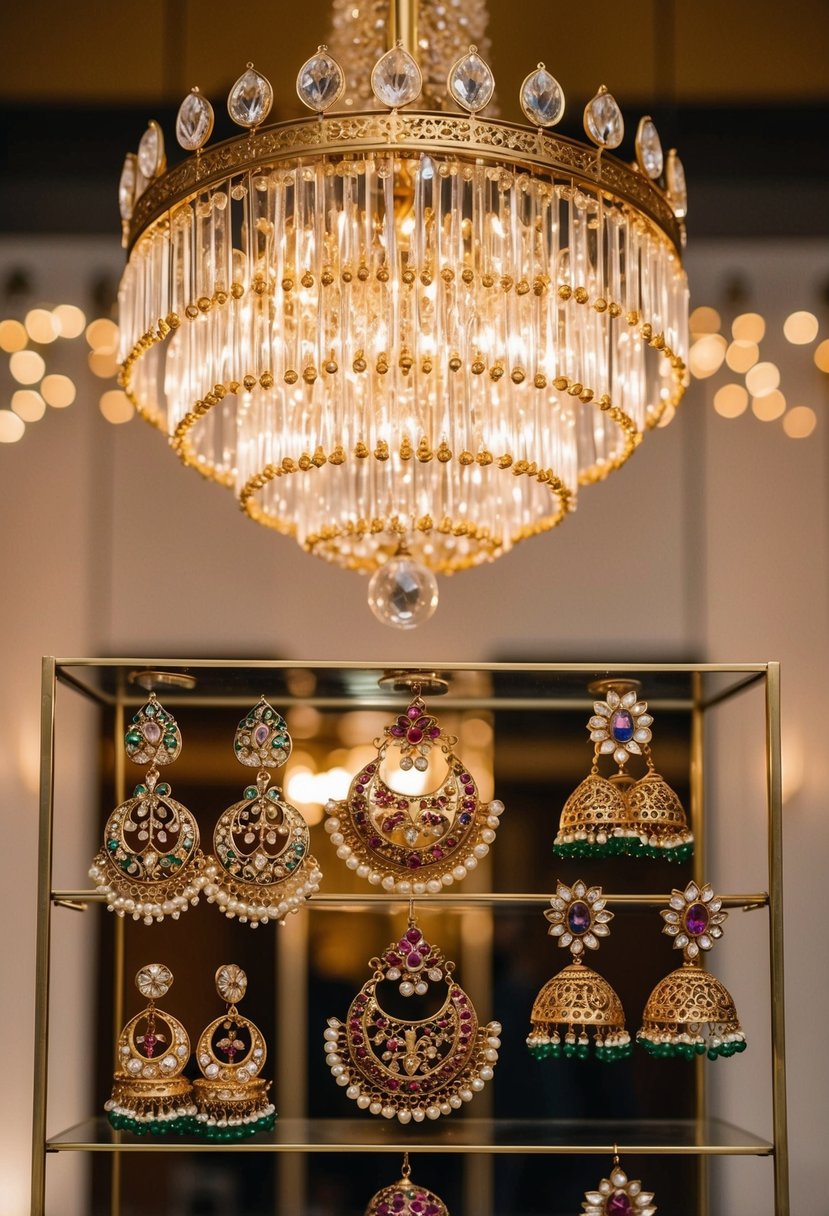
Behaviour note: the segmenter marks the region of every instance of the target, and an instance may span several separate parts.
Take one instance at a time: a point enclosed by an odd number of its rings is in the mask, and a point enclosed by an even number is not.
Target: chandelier
[[[566,108],[563,89],[542,63],[531,69],[518,90],[527,126],[496,118],[483,3],[335,0],[332,36],[299,70],[296,93],[314,116],[265,126],[274,91],[251,63],[229,93],[228,112],[244,133],[208,148],[214,110],[197,88],[181,103],[175,135],[190,157],[167,170],[161,129],[153,121],[123,167],[119,197],[128,259],[120,288],[121,384],[141,415],[166,433],[182,462],[232,490],[248,517],[296,539],[309,553],[371,576],[369,600],[380,620],[407,627],[429,617],[438,599],[436,578],[499,557],[520,541],[555,527],[575,506],[578,487],[602,479],[625,462],[648,429],[669,421],[686,385],[687,285],[681,262],[686,197],[683,167],[673,150],[665,159],[652,119],[639,122],[634,165],[607,154],[623,141],[624,121],[614,97],[602,86],[583,111],[588,145],[551,132]]]

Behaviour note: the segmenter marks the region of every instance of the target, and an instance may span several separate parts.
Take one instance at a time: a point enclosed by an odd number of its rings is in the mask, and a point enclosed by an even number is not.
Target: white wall
[[[0,1109],[0,1216],[19,1216],[27,1209],[36,829],[36,769],[39,657],[43,653],[391,660],[481,660],[512,655],[548,659],[703,657],[725,661],[779,658],[784,662],[785,734],[790,776],[802,761],[801,782],[786,807],[788,966],[793,1212],[815,1211],[827,1075],[824,1056],[809,1040],[814,1014],[829,1004],[829,977],[816,966],[811,936],[800,931],[813,909],[829,831],[822,817],[827,761],[817,734],[823,729],[822,682],[827,670],[826,418],[810,441],[797,443],[750,417],[726,423],[705,407],[710,385],[696,385],[672,426],[649,437],[627,467],[582,496],[578,512],[554,534],[525,544],[501,562],[445,581],[436,617],[414,635],[396,633],[376,623],[365,605],[365,581],[303,556],[293,544],[246,521],[228,494],[179,467],[160,436],[138,422],[113,429],[99,415],[90,381],[76,405],[33,426],[19,445],[0,447],[2,602],[4,696],[0,701],[0,779],[4,828],[15,835],[15,864],[5,871],[6,900],[20,910],[15,935],[3,934],[3,961],[19,977],[11,1011],[21,1047],[3,1066],[9,1096]],[[791,256],[762,247],[694,248],[689,263],[696,302],[706,301],[721,284],[726,266],[744,266],[774,301],[798,304],[829,263],[828,247],[799,249],[790,280]],[[0,272],[22,258],[41,265],[54,302],[74,295],[89,281],[89,267],[119,264],[111,243],[15,245],[0,243]],[[767,1173],[749,1164],[724,1173],[722,1216],[762,1216],[771,1211]],[[63,952],[59,982],[69,1032],[81,1016],[87,956]],[[740,737],[740,721],[728,727],[751,767],[715,791],[717,814],[758,784],[757,740]],[[85,1061],[77,1056],[71,1081],[55,1098],[49,1130],[74,1122]],[[716,1075],[740,1069],[740,1094],[724,1086],[723,1109],[751,1104],[753,1069],[740,1067],[751,1051]],[[741,975],[729,955],[729,980],[754,1021],[754,977]],[[62,1188],[55,1216],[85,1211],[78,1179]],[[67,863],[81,886],[91,845],[81,838]],[[67,782],[81,783],[95,755],[64,761]],[[715,836],[717,875],[729,875],[733,844]]]

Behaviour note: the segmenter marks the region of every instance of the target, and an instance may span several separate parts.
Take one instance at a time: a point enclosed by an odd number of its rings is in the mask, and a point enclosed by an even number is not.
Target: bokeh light
[[[819,329],[819,323],[815,315],[807,311],[796,311],[789,315],[784,323],[783,329],[786,339],[791,343],[797,345],[807,345],[816,339]]]
[[[766,323],[763,317],[757,313],[744,313],[736,316],[731,326],[732,337],[736,340],[758,343],[763,339],[766,329]]]
[[[778,389],[774,389],[764,395],[754,398],[752,402],[752,411],[759,420],[766,422],[773,421],[781,417],[786,412],[786,400],[783,394]]]
[[[28,350],[21,350],[11,354],[9,366],[12,377],[19,383],[25,385],[32,385],[38,383],[43,377],[45,370],[45,364],[41,355],[34,351]]]
[[[782,423],[784,431],[789,437],[797,439],[806,438],[813,432],[817,424],[817,417],[815,411],[807,406],[795,406],[784,415]]]
[[[774,363],[768,362],[761,362],[754,365],[746,374],[746,386],[753,397],[760,397],[778,388],[780,383],[780,371]]]
[[[76,389],[74,383],[69,377],[59,374],[51,374],[44,377],[40,387],[45,403],[54,408],[66,408],[74,402],[76,395]]]
[[[116,425],[125,423],[130,421],[134,415],[134,408],[124,392],[120,390],[110,390],[102,394],[99,404],[100,411],[106,420]]]
[[[11,409],[25,422],[36,422],[42,418],[46,409],[46,404],[39,392],[29,389],[22,389],[14,392],[11,399]]]
[[[744,413],[747,408],[749,398],[747,390],[741,385],[732,383],[719,388],[714,397],[714,407],[717,413],[725,418],[732,419],[737,417]]]

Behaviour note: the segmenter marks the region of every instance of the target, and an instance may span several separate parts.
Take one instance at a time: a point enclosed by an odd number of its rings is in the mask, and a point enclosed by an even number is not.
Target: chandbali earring
[[[275,1109],[268,1099],[269,1082],[259,1077],[267,1056],[264,1037],[256,1025],[238,1013],[236,1005],[244,997],[247,987],[247,974],[235,964],[226,964],[217,970],[215,978],[217,992],[227,1005],[225,1014],[218,1017],[205,1028],[198,1041],[196,1057],[202,1076],[193,1082],[194,1099],[197,1107],[196,1130],[210,1140],[237,1140],[260,1131],[272,1130],[275,1119]]]
[[[146,704],[135,714],[125,736],[126,755],[137,765],[150,765],[143,781],[136,785],[132,797],[111,812],[105,827],[104,844],[88,872],[106,898],[109,910],[150,924],[170,915],[175,919],[192,904],[196,904],[204,879],[199,873],[200,854],[198,825],[192,813],[172,797],[170,784],[159,780],[159,767],[172,763],[181,752],[182,738],[174,717],[163,708],[153,692]]]
[[[582,1208],[582,1216],[654,1216],[657,1210],[653,1202],[654,1194],[643,1190],[639,1180],[629,1180],[624,1170],[620,1168],[618,1155],[614,1153],[613,1166],[609,1178],[602,1179],[595,1190],[586,1192]]]
[[[358,1107],[404,1124],[447,1115],[467,1102],[492,1078],[500,1044],[501,1025],[495,1021],[480,1027],[471,1000],[453,978],[454,963],[445,959],[439,948],[427,942],[411,913],[405,934],[369,963],[373,973],[351,1003],[345,1023],[330,1017],[323,1038],[328,1065],[337,1082]],[[403,997],[424,996],[432,983],[445,986],[445,999],[435,1014],[409,1020],[396,1017],[382,1005],[380,988],[384,981],[396,983]]]
[[[411,1181],[411,1169],[409,1163],[409,1154],[405,1152],[399,1181],[382,1189],[372,1198],[367,1207],[364,1216],[449,1216],[448,1209],[440,1198],[427,1189]]]
[[[658,858],[682,863],[693,855],[693,838],[679,797],[655,769],[650,746],[653,720],[646,702],[639,697],[639,681],[615,679],[595,682],[589,691],[606,699],[596,700],[587,727],[594,745],[594,758],[590,774],[568,798],[562,812],[553,852],[563,858],[588,858],[621,855]],[[636,781],[624,768],[632,756],[643,757],[647,766],[645,774]],[[619,768],[608,778],[599,774],[600,759],[611,756]]]
[[[673,890],[668,908],[659,912],[664,921],[663,933],[673,938],[675,949],[683,950],[684,964],[658,983],[648,998],[637,1040],[651,1055],[662,1057],[681,1056],[687,1058],[707,1053],[709,1060],[745,1051],[746,1043],[732,997],[722,983],[701,967],[702,952],[710,950],[722,933],[722,925],[728,915],[709,883],[700,887],[692,881],[683,891]],[[707,1025],[707,1041],[702,1032]]]
[[[326,828],[339,856],[357,875],[386,890],[409,894],[435,893],[465,877],[490,850],[504,806],[499,800],[481,803],[474,778],[452,750],[458,739],[444,733],[435,716],[429,712],[414,683],[414,699],[374,743],[378,755],[354,777],[346,800],[326,804]],[[411,770],[425,774],[438,754],[444,761],[444,774],[437,788],[425,792],[411,781]],[[384,772],[393,759],[404,776],[394,788]]]
[[[310,828],[299,811],[283,799],[279,787],[271,785],[268,770],[285,764],[293,748],[285,719],[263,698],[239,723],[234,740],[234,753],[241,764],[259,769],[255,783],[245,788],[243,799],[225,810],[217,822],[213,839],[213,854],[203,858],[204,893],[209,903],[216,903],[225,915],[256,927],[271,920],[283,921],[289,913],[297,911],[307,898],[318,891],[322,875],[315,858],[310,854]]]
[[[556,893],[551,899],[551,908],[543,913],[550,923],[549,934],[557,938],[559,946],[570,950],[573,961],[548,981],[536,997],[531,1014],[531,1032],[526,1041],[531,1054],[536,1058],[589,1058],[590,1044],[587,1029],[593,1026],[595,1055],[598,1060],[612,1061],[628,1057],[631,1053],[631,1038],[625,1027],[624,1013],[619,997],[608,982],[583,962],[585,951],[599,949],[600,938],[609,936],[609,923],[614,914],[607,910],[601,887],[588,887],[580,879],[570,887],[558,882]]]
[[[182,1074],[190,1055],[190,1043],[186,1030],[176,1018],[156,1007],[155,1001],[165,996],[173,982],[172,972],[163,964],[151,963],[139,970],[136,977],[137,990],[148,1000],[147,1007],[128,1022],[120,1033],[117,1048],[117,1069],[114,1075],[112,1094],[105,1107],[112,1128],[142,1134],[181,1134],[193,1131],[195,1111],[190,1083]]]

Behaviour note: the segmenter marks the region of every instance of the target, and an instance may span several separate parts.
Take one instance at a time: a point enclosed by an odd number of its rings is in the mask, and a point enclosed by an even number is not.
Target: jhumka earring
[[[247,987],[247,974],[234,963],[218,968],[215,979],[218,994],[227,1004],[226,1013],[211,1022],[200,1035],[196,1051],[196,1058],[202,1076],[193,1082],[194,1099],[197,1107],[196,1130],[210,1140],[237,1140],[260,1131],[273,1129],[276,1110],[267,1097],[270,1082],[259,1077],[267,1056],[265,1039],[256,1025],[239,1014],[236,1005],[244,997]]]
[[[701,953],[710,950],[716,940],[722,936],[722,925],[728,915],[709,883],[699,887],[692,881],[683,891],[673,890],[668,908],[661,911],[664,922],[663,933],[674,938],[674,949],[683,950],[684,964],[658,983],[648,999],[637,1041],[652,1055],[662,1057],[681,1056],[687,1058],[707,1053],[709,1060],[745,1051],[746,1043],[732,997],[722,983],[701,967]],[[701,1031],[707,1025],[707,1042]]]
[[[453,979],[454,963],[446,960],[438,947],[428,943],[410,913],[408,927],[400,940],[391,944],[381,957],[369,961],[373,972],[351,1004],[345,1023],[331,1017],[323,1036],[327,1062],[335,1078],[358,1107],[404,1124],[447,1115],[472,1099],[492,1077],[500,1045],[501,1025],[495,1021],[480,1027],[472,1001]],[[384,981],[396,982],[403,997],[426,995],[430,984],[445,984],[445,998],[438,1012],[424,1018],[408,1020],[393,1016],[381,1003],[379,988]]]
[[[606,698],[595,702],[587,727],[594,745],[594,758],[590,774],[568,798],[562,812],[553,851],[560,857],[591,858],[623,854],[638,857],[656,857],[681,863],[693,855],[693,837],[678,795],[656,771],[650,747],[653,718],[645,701],[639,698],[639,681],[614,680],[598,681],[589,687],[592,694]],[[624,770],[631,756],[642,756],[648,768],[637,781]],[[604,756],[612,757],[619,770],[608,778],[599,773],[599,761]]]
[[[163,964],[153,963],[140,969],[136,977],[136,986],[148,1002],[147,1007],[126,1024],[120,1034],[117,1047],[117,1070],[114,1075],[112,1094],[105,1106],[110,1124],[117,1130],[126,1130],[139,1134],[180,1134],[192,1131],[196,1112],[190,1082],[181,1075],[190,1057],[190,1043],[186,1030],[176,1018],[156,1007],[155,1001],[165,996],[173,982],[172,973]]]
[[[411,1181],[411,1169],[409,1163],[409,1154],[405,1152],[399,1181],[383,1188],[372,1198],[367,1207],[364,1216],[449,1216],[448,1210],[440,1198],[427,1189]]]
[[[419,695],[418,685],[413,684],[414,698],[404,713],[384,729],[383,737],[374,741],[378,756],[354,777],[346,800],[326,804],[326,828],[339,856],[357,875],[388,890],[409,894],[435,893],[466,876],[488,852],[494,839],[504,804],[497,800],[481,803],[474,778],[452,750],[458,739],[446,735]],[[426,773],[437,749],[445,759],[445,773],[438,787],[429,792],[407,793],[393,787],[385,775],[385,766],[398,752],[397,767],[405,773],[413,769]]]
[[[265,770],[285,764],[293,747],[284,718],[263,698],[239,723],[234,740],[235,755],[241,764],[259,769],[255,783],[245,788],[243,799],[225,810],[216,824],[213,841],[214,854],[203,858],[204,893],[209,903],[217,903],[226,916],[255,927],[272,919],[282,921],[317,891],[323,874],[311,853],[309,828],[301,813],[282,798],[279,786],[269,786],[270,774]]]
[[[111,812],[105,827],[103,847],[95,858],[89,872],[99,891],[106,896],[109,910],[150,924],[170,915],[175,919],[192,904],[196,904],[204,881],[198,871],[200,859],[198,826],[192,812],[172,798],[170,784],[159,780],[159,767],[174,762],[182,748],[181,735],[176,721],[151,692],[148,702],[135,714],[125,736],[126,755],[137,765],[150,765],[144,780],[136,785],[132,797]]]
[[[582,1208],[582,1216],[654,1216],[657,1210],[653,1202],[654,1194],[642,1190],[641,1183],[636,1180],[629,1180],[625,1172],[620,1168],[618,1155],[614,1155],[610,1177],[601,1180],[596,1190],[586,1192]]]
[[[556,893],[551,899],[551,908],[544,913],[550,924],[549,934],[558,938],[559,947],[570,949],[573,961],[548,981],[536,997],[531,1014],[531,1032],[527,1039],[528,1048],[535,1058],[589,1058],[590,1049],[587,1027],[593,1027],[595,1055],[598,1060],[612,1061],[628,1057],[631,1053],[631,1037],[625,1028],[624,1012],[619,997],[607,981],[583,962],[584,951],[599,949],[600,938],[609,936],[609,923],[614,914],[608,911],[600,887],[588,887],[580,880],[570,887],[558,882]]]

